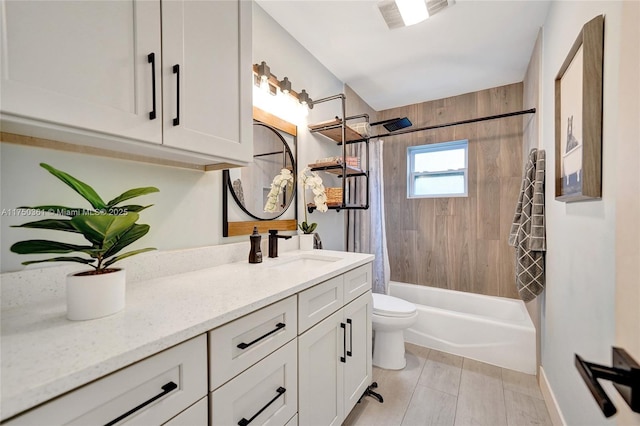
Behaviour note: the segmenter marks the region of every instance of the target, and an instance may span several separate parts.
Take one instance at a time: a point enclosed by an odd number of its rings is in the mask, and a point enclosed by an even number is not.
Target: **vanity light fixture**
[[[310,109],[313,109],[313,101],[308,95],[308,94],[304,88],[298,95],[298,99],[301,105],[305,106]]]
[[[253,72],[254,89],[252,94],[254,106],[291,122],[302,122],[314,105],[313,101],[305,90],[299,92],[293,91],[291,82],[286,76],[281,80],[275,75],[271,73],[270,68],[264,61],[254,64],[252,68]]]
[[[278,90],[283,94],[288,95],[294,98],[301,104],[306,105],[311,109],[313,106],[313,102],[309,97],[305,90],[301,91],[305,94],[295,92],[291,87],[291,83],[288,77],[284,77],[281,81],[273,74],[270,72],[270,68],[264,60],[259,64],[253,64],[254,84],[272,95],[277,96]],[[301,95],[304,99],[304,103],[301,99]]]
[[[267,65],[265,61],[262,61],[260,65],[258,65],[258,69],[257,73],[260,78],[260,80],[264,82],[268,82],[269,78],[271,75],[269,66]]]
[[[309,100],[309,97],[305,89],[302,89],[302,90],[298,96],[299,102],[303,105],[307,105]]]
[[[283,80],[279,82],[279,86],[281,90],[284,94],[289,94],[291,90],[291,83],[287,77],[283,77],[285,78]]]

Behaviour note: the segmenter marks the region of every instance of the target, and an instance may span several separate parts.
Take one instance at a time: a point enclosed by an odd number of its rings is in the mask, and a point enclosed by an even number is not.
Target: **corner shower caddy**
[[[336,205],[329,205],[328,208],[338,211],[343,210],[365,210],[369,208],[369,135],[364,136],[354,130],[346,124],[349,120],[363,119],[369,125],[369,118],[368,114],[362,114],[346,117],[346,97],[343,93],[312,101],[314,105],[325,102],[335,100],[341,100],[341,116],[337,116],[332,120],[317,124],[308,125],[310,133],[319,133],[328,138],[336,142],[338,146],[342,146],[342,163],[338,164],[326,165],[311,167],[311,171],[321,171],[333,174],[341,178],[342,194],[342,200],[340,204]],[[346,200],[347,194],[347,179],[357,178],[364,177],[366,190],[365,204],[347,204]],[[365,145],[365,168],[357,168],[347,164],[347,144],[362,143]],[[315,209],[315,206],[306,206],[310,214]],[[358,182],[354,186],[357,192]]]

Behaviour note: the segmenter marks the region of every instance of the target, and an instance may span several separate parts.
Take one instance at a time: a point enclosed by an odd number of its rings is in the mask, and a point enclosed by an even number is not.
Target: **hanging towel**
[[[509,245],[516,247],[516,286],[522,300],[529,301],[533,299],[544,290],[544,253],[546,249],[545,232],[544,199],[545,159],[545,150],[531,149],[525,168],[525,172],[509,238]]]

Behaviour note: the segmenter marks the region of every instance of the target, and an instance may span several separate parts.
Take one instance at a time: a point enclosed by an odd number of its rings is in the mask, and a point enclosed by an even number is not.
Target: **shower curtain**
[[[348,210],[347,221],[347,251],[374,254],[372,285],[375,293],[387,294],[390,277],[390,270],[386,239],[384,205],[383,162],[383,140],[376,139],[369,142],[369,178],[370,194],[368,210]],[[347,180],[347,195],[349,204],[364,205],[366,201],[366,181],[363,177]],[[366,157],[363,144],[351,144],[350,149],[350,155],[355,155],[362,159]]]

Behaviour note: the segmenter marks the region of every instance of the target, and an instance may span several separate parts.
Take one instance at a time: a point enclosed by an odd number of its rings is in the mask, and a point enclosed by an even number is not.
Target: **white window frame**
[[[454,141],[407,147],[407,198],[437,198],[464,197],[468,197],[468,139]],[[464,149],[465,163],[465,167],[460,169],[432,172],[414,172],[415,160],[415,156],[419,154],[462,149]],[[462,174],[464,178],[464,193],[446,194],[437,194],[415,195],[414,183],[417,177],[424,176],[461,175]]]

